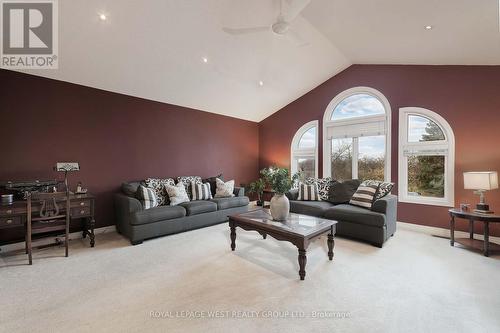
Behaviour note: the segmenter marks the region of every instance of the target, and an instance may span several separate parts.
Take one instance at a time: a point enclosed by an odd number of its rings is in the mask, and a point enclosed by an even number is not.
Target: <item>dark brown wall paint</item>
[[[260,123],[260,168],[274,164],[290,167],[290,143],[297,129],[305,123],[312,120],[320,120],[319,134],[322,138],[322,121],[325,110],[330,101],[339,93],[349,88],[360,86],[367,86],[377,89],[387,97],[392,109],[392,180],[398,182],[398,113],[400,107],[415,106],[429,109],[443,116],[450,124],[454,131],[456,143],[455,186],[455,204],[464,202],[475,203],[479,200],[471,191],[463,189],[462,172],[476,170],[496,170],[500,172],[500,150],[498,146],[500,141],[500,66],[399,66],[377,65],[354,65],[337,75],[269,117]],[[441,207],[399,203],[398,220],[418,224],[448,228],[447,207]],[[485,194],[492,209],[500,213],[500,190],[494,190]],[[319,168],[322,175],[322,145],[320,139],[319,156]],[[492,226],[494,235],[500,235],[499,225]],[[465,230],[466,222],[459,222],[459,227]],[[482,228],[478,226],[477,230],[482,232]]]
[[[236,184],[249,182],[258,176],[258,124],[256,123],[123,95],[67,83],[4,70],[0,70],[0,140],[2,144],[0,161],[0,180],[16,180],[54,178],[62,176],[50,170],[57,161],[78,161],[82,171],[70,174],[70,182],[75,186],[77,181],[81,181],[93,193],[97,195],[96,220],[99,227],[114,224],[112,193],[117,191],[122,181],[143,179],[147,177],[171,177],[187,175],[213,176],[222,171],[226,179],[236,179]],[[0,241],[8,241],[23,234],[1,231]]]

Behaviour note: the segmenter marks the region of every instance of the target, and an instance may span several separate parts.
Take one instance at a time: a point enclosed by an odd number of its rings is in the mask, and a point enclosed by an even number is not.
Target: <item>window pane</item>
[[[315,148],[316,146],[316,127],[312,127],[307,131],[303,134],[299,141],[298,147],[301,148]]]
[[[415,142],[436,141],[445,140],[444,134],[440,127],[434,122],[426,117],[413,115],[408,115],[408,142]]]
[[[298,158],[297,162],[298,168],[298,172],[302,172],[301,176],[304,178],[311,177],[316,177],[315,172],[315,159],[313,158]]]
[[[362,180],[375,180],[384,181],[385,152],[385,136],[371,136],[367,137],[358,137],[359,147],[358,172],[358,178]]]
[[[383,105],[376,97],[366,94],[356,94],[346,98],[336,106],[332,115],[331,120],[347,119],[347,118],[368,116],[373,115],[385,114],[385,110]]]
[[[331,155],[331,164],[332,176],[334,179],[341,180],[352,179],[352,158],[353,138],[348,138],[346,139],[333,139],[331,146],[332,150]]]
[[[413,196],[419,196],[440,198],[444,198],[444,184],[445,156],[410,156],[408,159],[408,195]]]

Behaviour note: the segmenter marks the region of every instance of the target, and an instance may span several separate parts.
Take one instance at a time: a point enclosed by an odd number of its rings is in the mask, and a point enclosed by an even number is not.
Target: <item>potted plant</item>
[[[263,178],[259,178],[259,179],[249,184],[247,188],[247,192],[250,194],[256,194],[257,196],[257,205],[259,206],[263,206],[263,199],[262,201],[263,196],[263,192],[266,186],[265,182]]]
[[[286,220],[290,209],[290,204],[288,199],[285,194],[292,188],[292,185],[298,177],[298,173],[291,177],[290,178],[289,170],[285,168],[270,167],[261,171],[261,173],[265,178],[265,180],[275,193],[270,202],[270,210],[273,220],[282,221]]]

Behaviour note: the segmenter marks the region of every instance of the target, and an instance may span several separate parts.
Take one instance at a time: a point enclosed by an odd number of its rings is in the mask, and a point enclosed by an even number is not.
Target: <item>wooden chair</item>
[[[32,265],[32,235],[37,234],[61,230],[65,230],[65,256],[68,257],[69,228],[70,222],[70,197],[68,192],[42,193],[35,192],[27,195],[27,216],[26,239],[26,249],[29,259],[29,264]],[[36,216],[32,214],[37,213]],[[38,203],[35,205],[32,203]]]

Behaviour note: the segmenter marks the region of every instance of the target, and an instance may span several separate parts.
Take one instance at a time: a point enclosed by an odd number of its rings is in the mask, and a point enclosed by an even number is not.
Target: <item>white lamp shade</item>
[[[496,171],[490,171],[486,172],[464,172],[464,189],[483,190],[490,190],[498,188],[498,175]]]

